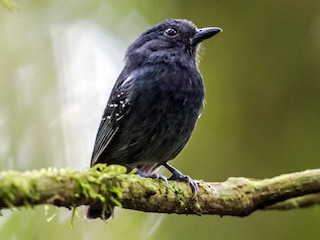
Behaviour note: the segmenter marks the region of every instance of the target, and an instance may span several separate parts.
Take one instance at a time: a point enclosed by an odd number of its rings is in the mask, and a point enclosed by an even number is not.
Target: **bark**
[[[212,182],[196,181],[199,188],[198,194],[194,198],[188,183],[182,182],[157,180],[142,178],[133,173],[125,174],[126,168],[114,165],[108,166],[98,165],[93,168],[81,172],[65,169],[58,170],[54,169],[45,169],[22,172],[14,171],[4,171],[0,173],[0,209],[33,206],[41,204],[50,204],[71,209],[83,205],[100,205],[107,209],[111,209],[115,206],[149,212],[187,214],[210,214],[238,216],[246,216],[259,209],[270,210],[285,210],[320,205],[320,169],[310,170],[282,175],[268,179],[252,179],[240,177],[232,177],[223,182]]]

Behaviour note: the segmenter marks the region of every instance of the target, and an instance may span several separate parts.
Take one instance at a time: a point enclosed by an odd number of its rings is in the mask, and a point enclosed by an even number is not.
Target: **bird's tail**
[[[109,210],[104,209],[100,206],[89,206],[87,210],[87,211],[86,215],[87,219],[92,219],[101,218],[102,220],[106,220],[110,218],[112,216],[112,212]]]

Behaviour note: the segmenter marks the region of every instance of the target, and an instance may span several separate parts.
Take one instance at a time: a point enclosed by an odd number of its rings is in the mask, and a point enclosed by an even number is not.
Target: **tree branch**
[[[210,214],[238,216],[246,216],[259,209],[269,210],[274,209],[283,210],[320,204],[320,169],[310,170],[294,173],[281,175],[273,178],[260,180],[244,178],[230,178],[223,182],[210,182],[196,181],[199,187],[198,195],[194,198],[188,183],[172,181],[165,181],[142,178],[135,174],[125,174],[126,170],[123,166],[112,165],[107,167],[103,165],[98,165],[93,168],[82,172],[63,169],[59,170],[53,169],[45,169],[22,172],[12,171],[5,171],[0,173],[0,209],[47,204],[66,207],[70,209],[82,205],[93,205],[100,204],[109,209],[115,206],[149,212],[188,214]]]

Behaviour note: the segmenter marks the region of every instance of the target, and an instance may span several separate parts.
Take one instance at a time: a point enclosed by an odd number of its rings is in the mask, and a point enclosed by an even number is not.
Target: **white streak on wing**
[[[98,148],[91,162],[91,166],[95,164],[100,156],[103,154],[107,147],[109,147],[111,142],[115,136],[119,129],[119,127],[113,128],[111,121],[114,119],[118,122],[119,121],[125,116],[122,110],[124,110],[129,102],[130,101],[128,97],[123,100],[119,100],[126,91],[130,87],[131,81],[135,78],[136,74],[135,71],[128,76],[120,86],[118,90],[119,92],[116,97],[118,98],[118,99],[114,99],[114,102],[109,102],[107,106],[111,109],[112,108],[118,108],[120,103],[120,109],[115,110],[112,115],[107,116],[102,118],[101,123],[102,126],[105,126],[100,129],[99,135],[101,138]],[[104,122],[104,121],[108,121],[109,122]]]
[[[135,72],[132,73],[125,79],[123,83],[122,83],[120,88],[124,88],[126,84],[127,84],[134,78],[136,74],[133,73]]]

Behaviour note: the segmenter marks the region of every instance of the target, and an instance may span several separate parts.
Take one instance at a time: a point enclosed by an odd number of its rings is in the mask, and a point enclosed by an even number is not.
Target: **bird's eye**
[[[167,28],[164,33],[165,36],[170,37],[176,37],[178,35],[178,31],[176,29],[172,28]]]

